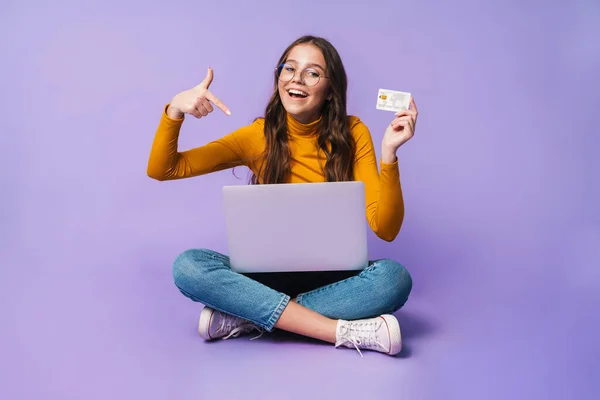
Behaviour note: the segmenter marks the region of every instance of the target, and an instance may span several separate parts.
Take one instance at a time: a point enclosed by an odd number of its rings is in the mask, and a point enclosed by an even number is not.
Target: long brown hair
[[[347,87],[347,76],[340,55],[330,42],[323,38],[312,36],[302,36],[288,46],[281,56],[277,65],[284,63],[290,52],[294,47],[300,44],[312,44],[318,47],[324,56],[330,89],[331,99],[326,101],[323,107],[321,120],[317,128],[318,137],[317,141],[319,149],[326,155],[326,161],[324,169],[325,180],[329,182],[336,181],[348,181],[353,179],[353,168],[355,144],[350,132],[346,111]],[[274,75],[274,91],[266,108],[265,115],[264,132],[266,140],[266,147],[260,167],[257,174],[252,174],[251,184],[263,184],[286,183],[290,173],[290,149],[288,143],[287,113],[283,106],[278,89],[278,76]]]

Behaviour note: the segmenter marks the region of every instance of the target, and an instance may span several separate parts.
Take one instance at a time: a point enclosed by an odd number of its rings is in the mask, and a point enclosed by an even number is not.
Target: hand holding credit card
[[[384,135],[382,143],[382,161],[389,163],[396,161],[396,150],[414,136],[415,129],[418,112],[416,104],[411,93],[383,89],[379,89],[376,108],[380,110],[391,111],[395,114],[393,119],[386,129]]]
[[[379,89],[376,107],[377,109],[387,111],[397,112],[409,109],[411,98],[411,93],[397,91],[385,89]]]

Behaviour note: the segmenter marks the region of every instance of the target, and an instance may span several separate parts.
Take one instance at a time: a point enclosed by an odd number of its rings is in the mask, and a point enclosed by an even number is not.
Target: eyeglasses
[[[314,86],[318,84],[321,78],[329,78],[325,76],[322,76],[316,69],[312,68],[308,68],[301,71],[300,78],[306,85],[310,87]],[[287,82],[291,81],[294,77],[296,73],[296,68],[288,64],[282,64],[276,68],[276,73],[279,80],[283,82]]]

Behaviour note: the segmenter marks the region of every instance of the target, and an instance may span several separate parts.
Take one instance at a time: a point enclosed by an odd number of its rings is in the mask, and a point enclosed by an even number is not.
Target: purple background
[[[600,364],[600,205],[598,148],[600,45],[600,4],[596,1],[459,1],[284,2],[206,1],[108,1],[84,5],[77,1],[25,2],[10,0],[0,4],[1,69],[0,168],[0,399],[186,399],[223,398],[598,399]],[[189,117],[182,131],[181,148],[201,145],[261,116],[271,89],[272,67],[287,44],[305,32],[328,37],[341,53],[350,78],[349,112],[360,116],[371,129],[378,155],[382,133],[392,114],[375,110],[376,92],[381,87],[413,92],[420,110],[416,136],[399,151],[407,218],[397,241],[387,244],[370,235],[371,257],[394,257],[411,269],[415,283],[412,298],[397,315],[404,330],[405,350],[397,359],[368,351],[362,360],[357,352],[286,335],[203,344],[195,330],[200,307],[181,296],[172,283],[171,266],[175,256],[190,246],[226,251],[220,187],[241,182],[228,171],[185,181],[160,183],[145,177],[150,146],[163,107],[174,94],[203,80],[209,64],[216,71],[212,90],[233,110],[231,118],[217,112],[201,122]],[[245,181],[245,169],[235,173]]]

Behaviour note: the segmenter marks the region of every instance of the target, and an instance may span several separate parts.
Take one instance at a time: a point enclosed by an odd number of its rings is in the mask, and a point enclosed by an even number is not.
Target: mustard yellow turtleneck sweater
[[[149,176],[158,180],[171,180],[197,176],[237,166],[246,166],[256,174],[260,156],[264,150],[266,142],[264,135],[264,119],[259,119],[213,142],[182,152],[178,152],[178,138],[184,118],[172,119],[166,113],[167,105],[163,111],[151,150],[147,171]],[[364,123],[354,116],[349,116],[349,126],[356,143],[354,178],[364,182],[366,194],[366,214],[369,225],[375,234],[383,240],[392,241],[398,234],[404,218],[404,204],[399,176],[398,161],[391,164],[381,163],[381,172],[378,173],[376,156],[370,132]],[[318,121],[308,124],[302,124],[289,115],[287,119],[291,157],[291,175],[288,183],[325,182],[322,168],[326,162],[316,143],[316,129]]]

